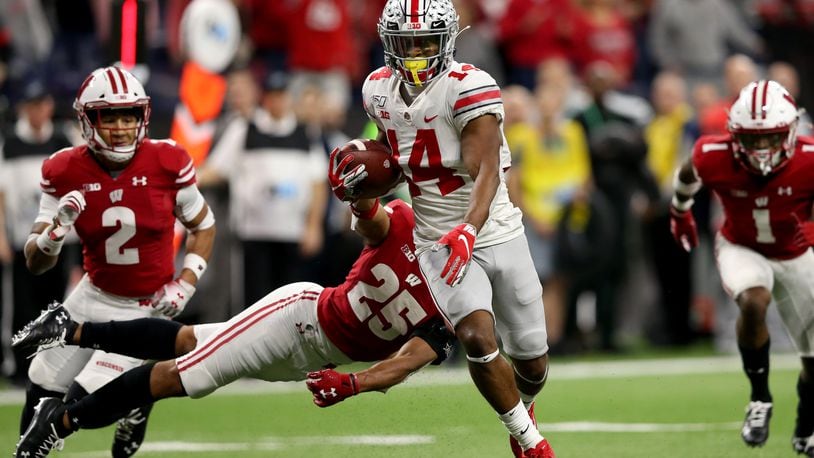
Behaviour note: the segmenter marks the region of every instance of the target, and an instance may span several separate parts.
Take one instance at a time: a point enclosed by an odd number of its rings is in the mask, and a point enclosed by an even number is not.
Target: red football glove
[[[355,201],[359,195],[359,190],[355,189],[358,184],[368,176],[364,164],[360,164],[349,171],[345,170],[349,164],[353,160],[353,156],[349,154],[339,160],[339,149],[335,148],[331,153],[329,159],[329,164],[328,179],[335,196],[341,200],[346,201]]]
[[[453,287],[460,283],[464,276],[471,259],[477,233],[476,228],[467,222],[456,227],[444,236],[434,245],[433,250],[437,251],[443,246],[448,246],[450,250],[450,255],[446,264],[441,273],[441,278],[446,278],[446,283]]]
[[[800,220],[796,213],[792,213],[793,216],[797,224],[797,232],[795,235],[795,242],[800,246],[814,246],[814,221],[807,220],[805,221]]]
[[[332,369],[324,369],[316,372],[311,372],[307,374],[306,385],[313,395],[313,402],[320,407],[326,407],[331,406],[359,393],[356,376],[352,373],[348,374],[338,372]]]
[[[696,223],[691,210],[682,212],[670,206],[670,229],[674,239],[685,251],[689,252],[698,245],[698,237]]]

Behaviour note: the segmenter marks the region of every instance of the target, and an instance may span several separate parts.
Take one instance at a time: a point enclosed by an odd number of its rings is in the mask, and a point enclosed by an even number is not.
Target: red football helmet
[[[92,150],[111,161],[120,163],[129,161],[133,156],[139,144],[146,136],[151,110],[150,97],[147,96],[141,83],[128,71],[118,67],[104,67],[96,70],[87,77],[81,86],[73,105],[79,119],[83,136]],[[101,111],[110,109],[131,109],[135,110],[139,119],[135,140],[132,145],[120,146],[109,146],[98,133],[98,125]]]
[[[765,176],[782,168],[793,155],[796,142],[797,125],[799,117],[799,111],[793,98],[783,86],[772,80],[759,80],[751,83],[742,89],[739,96],[730,109],[728,123],[728,130],[733,135],[735,156],[744,167],[753,172]]]

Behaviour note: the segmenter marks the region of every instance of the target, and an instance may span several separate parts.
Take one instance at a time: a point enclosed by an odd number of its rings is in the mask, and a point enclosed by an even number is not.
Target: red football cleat
[[[526,458],[557,458],[553,450],[547,440],[545,438],[532,449],[526,450],[523,456]]]
[[[509,435],[510,446],[515,458],[523,458],[525,456],[521,447],[517,441],[513,436]],[[534,403],[532,403],[528,410],[528,413],[532,420],[533,424],[536,429],[537,423],[534,413]]]

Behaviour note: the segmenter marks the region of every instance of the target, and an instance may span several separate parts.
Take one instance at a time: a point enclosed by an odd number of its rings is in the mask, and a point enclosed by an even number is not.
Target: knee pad
[[[497,350],[492,353],[483,356],[475,357],[470,356],[466,355],[467,360],[471,362],[483,364],[489,363],[499,356],[500,352],[501,351]]]

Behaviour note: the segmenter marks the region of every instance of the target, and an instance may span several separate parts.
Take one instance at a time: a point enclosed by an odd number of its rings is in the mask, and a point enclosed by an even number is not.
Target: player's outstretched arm
[[[399,351],[391,357],[376,364],[367,369],[354,373],[341,373],[331,368],[309,373],[306,382],[308,388],[314,396],[313,402],[320,407],[328,407],[357,394],[370,391],[385,391],[389,388],[403,381],[411,374],[438,359],[438,354],[422,337],[413,337],[401,347]]]
[[[390,225],[390,220],[388,214],[381,205],[378,198],[374,199],[361,199],[351,203],[350,206],[355,218],[353,229],[364,238],[366,244],[372,246],[380,244],[386,237],[389,231]]]

